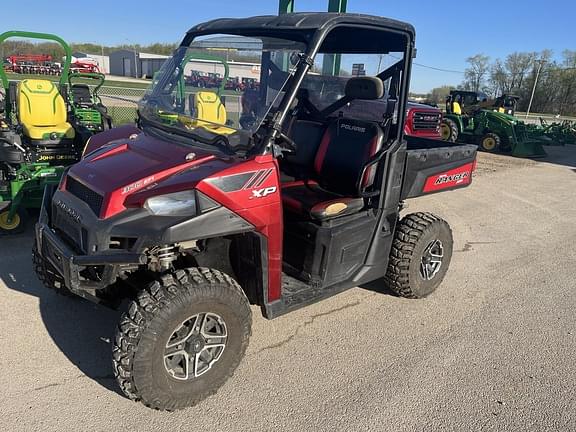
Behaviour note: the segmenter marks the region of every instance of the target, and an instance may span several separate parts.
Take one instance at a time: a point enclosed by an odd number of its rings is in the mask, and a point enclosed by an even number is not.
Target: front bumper
[[[73,292],[90,291],[102,289],[114,283],[121,267],[134,266],[145,264],[147,257],[143,254],[127,252],[104,253],[89,255],[79,254],[59,236],[55,230],[50,227],[50,211],[51,199],[53,194],[51,188],[46,188],[43,199],[38,222],[35,227],[36,233],[36,244],[38,252],[42,258],[48,261],[60,275],[63,279],[66,287]],[[82,276],[82,272],[90,267],[99,267],[99,280],[92,280]]]
[[[43,197],[39,218],[36,228],[36,241],[39,254],[54,266],[65,282],[66,287],[80,295],[84,292],[103,289],[115,282],[118,276],[148,263],[149,257],[147,251],[156,246],[170,245],[189,240],[200,240],[251,231],[255,228],[236,214],[222,206],[212,207],[196,217],[182,216],[156,216],[144,209],[128,209],[107,219],[99,219],[88,204],[67,191],[54,191],[55,187],[47,187]]]

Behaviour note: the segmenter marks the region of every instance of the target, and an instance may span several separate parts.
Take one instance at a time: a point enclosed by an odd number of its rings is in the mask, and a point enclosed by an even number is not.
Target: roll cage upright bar
[[[373,26],[338,24],[324,25],[318,29],[311,42],[306,53],[301,53],[300,58],[293,76],[286,84],[286,94],[273,118],[272,129],[264,143],[264,151],[268,152],[272,150],[274,143],[282,133],[282,127],[296,98],[297,92],[314,62],[314,58],[320,52],[322,44],[330,32],[338,27],[363,28],[379,29]],[[407,41],[404,52],[404,58],[376,76],[383,81],[396,75],[400,84],[396,83],[396,88],[399,107],[405,107],[407,100],[412,60],[415,53],[415,43],[408,33],[402,33],[407,37]],[[327,108],[323,112],[331,108],[335,110],[334,105],[339,104],[343,106],[350,101],[345,96]],[[400,109],[398,115],[398,124],[404,124],[406,114],[404,109]],[[382,28],[381,32],[388,32],[401,33],[395,30]],[[402,128],[398,128],[398,135],[402,133]],[[400,74],[404,79],[399,79]]]

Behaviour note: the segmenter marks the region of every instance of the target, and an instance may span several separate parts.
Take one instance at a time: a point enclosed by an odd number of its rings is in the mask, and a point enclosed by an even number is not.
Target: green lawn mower
[[[499,112],[496,104],[488,99],[486,95],[480,92],[452,91],[446,103],[447,111],[441,123],[441,131],[442,139],[446,141],[477,144],[480,150],[487,152],[495,152],[506,153],[519,157],[543,157],[547,155],[542,146],[543,141],[530,135],[528,127],[524,123],[513,116],[504,112]]]
[[[56,42],[64,49],[65,58],[59,83],[44,79],[25,79],[19,82],[9,81],[3,68],[0,68],[0,76],[3,92],[3,99],[0,103],[0,235],[19,233],[24,230],[27,217],[27,209],[40,207],[44,188],[48,185],[58,184],[65,167],[79,160],[86,141],[86,134],[78,133],[74,124],[68,121],[68,110],[65,98],[72,55],[71,50],[67,43],[59,37],[50,34],[16,31],[8,31],[0,35],[0,45],[8,38],[25,38],[46,40]]]
[[[105,81],[105,76],[100,73],[70,73],[68,77],[69,107],[69,116],[70,120],[74,125],[77,132],[89,136],[103,131],[112,128],[112,120],[107,111],[99,95],[99,91]],[[92,87],[85,82],[93,80],[94,84]]]

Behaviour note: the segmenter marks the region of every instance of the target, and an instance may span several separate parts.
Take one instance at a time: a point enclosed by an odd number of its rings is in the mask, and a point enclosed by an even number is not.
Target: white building
[[[229,73],[229,78],[237,78],[241,80],[244,78],[250,78],[259,81],[260,77],[261,65],[257,63],[240,62],[228,61]],[[210,60],[206,60],[192,59],[185,67],[184,72],[185,76],[190,76],[192,71],[195,71],[205,73],[214,73],[219,74],[222,78],[224,75],[224,67],[221,62]]]
[[[110,53],[110,74],[120,76],[145,77],[152,78],[154,74],[162,65],[169,56],[154,54],[150,53],[136,52],[132,50],[121,49]]]

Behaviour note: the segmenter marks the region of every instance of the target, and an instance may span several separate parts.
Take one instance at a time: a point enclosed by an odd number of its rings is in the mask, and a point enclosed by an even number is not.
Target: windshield
[[[152,85],[140,102],[139,111],[142,119],[170,132],[188,136],[194,140],[223,147],[233,152],[250,144],[250,138],[269,114],[277,108],[284,93],[284,89],[300,53],[305,51],[305,46],[292,41],[265,37],[248,37],[225,35],[210,35],[196,38],[190,45],[179,47],[154,76]]]

